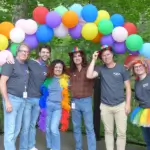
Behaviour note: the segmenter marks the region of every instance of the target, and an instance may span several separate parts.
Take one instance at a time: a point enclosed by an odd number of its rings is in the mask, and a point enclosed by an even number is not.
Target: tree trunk
[[[12,22],[15,24],[17,20],[22,19],[26,19],[28,16],[28,0],[16,0],[15,3],[13,10],[12,18]]]

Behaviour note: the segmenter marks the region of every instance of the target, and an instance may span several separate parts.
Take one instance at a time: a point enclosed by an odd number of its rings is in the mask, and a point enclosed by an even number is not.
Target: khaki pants
[[[105,139],[106,149],[109,150],[114,150],[114,125],[116,125],[117,133],[117,139],[116,143],[117,147],[117,150],[125,150],[126,143],[126,139],[127,121],[127,117],[125,113],[125,102],[122,103],[116,106],[109,106],[102,103],[101,103],[100,107],[101,113],[101,118],[104,125],[105,135]]]

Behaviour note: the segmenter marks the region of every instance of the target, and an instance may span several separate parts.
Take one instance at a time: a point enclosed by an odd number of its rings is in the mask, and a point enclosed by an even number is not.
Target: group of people
[[[113,58],[113,51],[112,47],[105,45],[102,46],[100,51],[94,52],[91,63],[88,64],[84,51],[78,47],[74,47],[69,54],[70,60],[70,66],[68,70],[63,60],[53,60],[49,66],[45,62],[50,58],[51,50],[50,46],[44,45],[39,48],[38,59],[28,59],[30,48],[25,44],[23,43],[18,46],[16,58],[10,60],[2,66],[1,79],[1,93],[3,98],[4,114],[4,146],[5,150],[16,150],[15,141],[20,132],[20,143],[19,150],[37,150],[36,146],[36,126],[39,115],[42,110],[40,112],[40,106],[46,109],[45,118],[46,146],[48,150],[61,150],[59,126],[60,124],[67,130],[68,124],[61,119],[68,119],[67,113],[71,112],[71,116],[75,141],[75,150],[82,150],[82,134],[81,130],[82,118],[83,116],[87,138],[88,150],[96,150],[96,141],[93,124],[92,96],[93,92],[94,78],[100,76],[101,84],[101,102],[100,106],[101,114],[101,118],[104,125],[106,149],[109,150],[114,150],[114,125],[116,125],[117,133],[117,150],[125,150],[126,144],[127,117],[131,110],[131,92],[129,71],[122,65],[115,62]],[[147,146],[147,150],[150,150],[150,103],[148,99],[150,96],[150,77],[147,71],[147,67],[144,62],[140,60],[137,60],[130,63],[128,67],[132,69],[134,74],[138,79],[136,77],[135,90],[135,94],[140,105],[135,109],[131,115],[131,121],[135,124],[142,126],[143,135]],[[99,57],[102,62],[102,65],[96,67],[96,61]],[[124,86],[126,89],[126,94],[124,94]],[[142,120],[143,116],[145,120]],[[146,120],[144,115],[146,115]]]

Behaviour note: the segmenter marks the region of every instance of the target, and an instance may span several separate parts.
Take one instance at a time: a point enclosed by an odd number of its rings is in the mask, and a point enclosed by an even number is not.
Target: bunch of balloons
[[[48,8],[41,6],[36,7],[33,11],[33,19],[21,19],[17,21],[14,26],[11,22],[2,22],[0,25],[0,50],[4,50],[9,49],[15,56],[16,52],[16,48],[20,42],[24,42],[29,45],[31,49],[35,49],[39,43],[46,43],[52,40],[54,37],[63,38],[69,35],[74,39],[85,38],[83,39],[91,41],[95,43],[99,43],[102,45],[109,45],[113,47],[115,53],[119,54],[123,54],[127,51],[132,54],[139,54],[150,58],[150,43],[144,43],[143,45],[143,40],[141,36],[137,34],[137,28],[134,24],[130,22],[126,22],[124,17],[120,14],[115,14],[111,15],[105,10],[98,10],[95,5],[89,4],[83,6],[79,4],[74,4],[68,8],[61,5],[52,10],[49,11]],[[11,44],[9,45],[9,39]]]

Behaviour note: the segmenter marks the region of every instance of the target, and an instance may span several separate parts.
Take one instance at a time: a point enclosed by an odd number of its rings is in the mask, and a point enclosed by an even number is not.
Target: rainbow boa
[[[149,127],[150,127],[150,108],[146,108],[136,107],[132,112],[130,118],[131,122],[136,125],[138,126]]]
[[[62,107],[62,114],[60,123],[61,125],[61,129],[59,130],[63,131],[66,131],[68,129],[69,125],[69,118],[70,114],[69,116],[70,108],[70,99],[68,87],[69,85],[69,76],[68,76],[64,74],[60,76],[59,82],[60,86],[63,90],[62,91],[62,99],[61,103]],[[49,94],[48,89],[48,87],[51,83],[53,78],[46,78],[46,80],[45,81],[41,87],[42,97],[41,95],[39,104],[41,109],[40,111],[40,115],[38,123],[39,129],[41,129],[44,133],[46,129],[46,115],[47,117],[46,110],[46,101]]]

